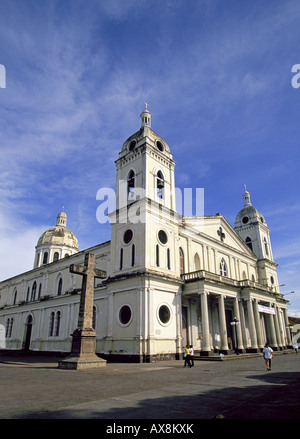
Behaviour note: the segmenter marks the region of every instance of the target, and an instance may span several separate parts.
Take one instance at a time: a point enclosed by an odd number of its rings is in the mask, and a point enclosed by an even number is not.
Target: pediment
[[[231,249],[256,259],[256,257],[252,251],[244,242],[227,220],[220,214],[212,216],[196,217],[184,217],[183,224],[187,230],[197,235],[199,240],[212,241],[206,245],[210,245],[215,248],[222,246],[225,248]]]

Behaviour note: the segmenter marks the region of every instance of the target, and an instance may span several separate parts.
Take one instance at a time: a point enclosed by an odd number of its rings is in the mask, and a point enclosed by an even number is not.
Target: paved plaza
[[[262,357],[223,361],[195,361],[194,368],[184,368],[182,361],[167,361],[144,364],[132,364],[108,363],[105,368],[85,370],[61,370],[57,368],[58,358],[35,356],[0,356],[0,373],[1,391],[0,414],[1,419],[139,419],[154,420],[245,419],[299,420],[300,416],[300,353],[292,352],[288,354],[279,354],[275,355],[271,372],[265,369]]]

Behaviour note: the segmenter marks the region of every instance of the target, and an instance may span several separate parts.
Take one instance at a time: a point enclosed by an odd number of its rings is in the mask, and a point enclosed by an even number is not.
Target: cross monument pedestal
[[[58,368],[63,369],[80,369],[104,367],[106,366],[106,361],[100,358],[95,354],[96,346],[96,333],[93,327],[93,310],[94,288],[94,278],[106,278],[106,272],[94,268],[95,264],[95,255],[88,252],[85,256],[84,266],[72,264],[70,267],[70,272],[83,276],[78,322],[78,326],[72,334],[72,347],[70,356],[60,361],[59,360]]]

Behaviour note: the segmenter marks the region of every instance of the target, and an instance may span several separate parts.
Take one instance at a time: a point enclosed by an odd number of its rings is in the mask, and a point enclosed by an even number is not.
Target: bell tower
[[[130,271],[143,270],[151,267],[156,268],[160,267],[158,252],[153,242],[158,240],[157,245],[166,245],[166,238],[159,240],[160,225],[175,212],[175,191],[174,172],[175,164],[167,142],[151,129],[152,115],[148,109],[148,105],[145,101],[145,110],[140,114],[141,122],[141,128],[125,141],[116,163],[117,172],[116,181],[116,209],[110,216],[112,220],[112,229],[111,242],[112,248],[110,268],[110,276]],[[167,248],[160,252],[160,260],[164,262],[164,266],[171,267],[170,256],[167,256]]]
[[[270,238],[270,231],[264,217],[252,204],[250,194],[244,185],[245,189],[243,194],[244,206],[239,212],[236,217],[235,224],[235,230],[249,248],[251,249],[258,259],[258,280],[263,283],[271,287],[278,286],[277,273],[276,269],[277,265],[273,260],[273,256]]]
[[[250,194],[244,185],[245,189],[243,194],[244,204],[244,208],[242,208],[236,217],[235,224],[235,230],[258,258],[259,259],[267,259],[273,261],[273,257],[270,239],[270,233],[264,216],[252,205],[251,201]]]

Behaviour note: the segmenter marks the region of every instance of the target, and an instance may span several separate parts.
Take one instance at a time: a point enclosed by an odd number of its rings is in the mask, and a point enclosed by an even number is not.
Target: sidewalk
[[[300,419],[300,403],[299,399],[300,385],[300,354],[293,353],[286,355],[275,355],[272,371],[265,371],[262,357],[241,359],[237,361],[213,362],[195,361],[195,368],[184,368],[182,361],[167,361],[143,364],[134,364],[108,363],[105,368],[79,371],[57,369],[58,359],[47,357],[32,357],[0,356],[0,378],[1,386],[0,419],[146,419],[150,420],[161,419],[185,420],[202,419]]]

